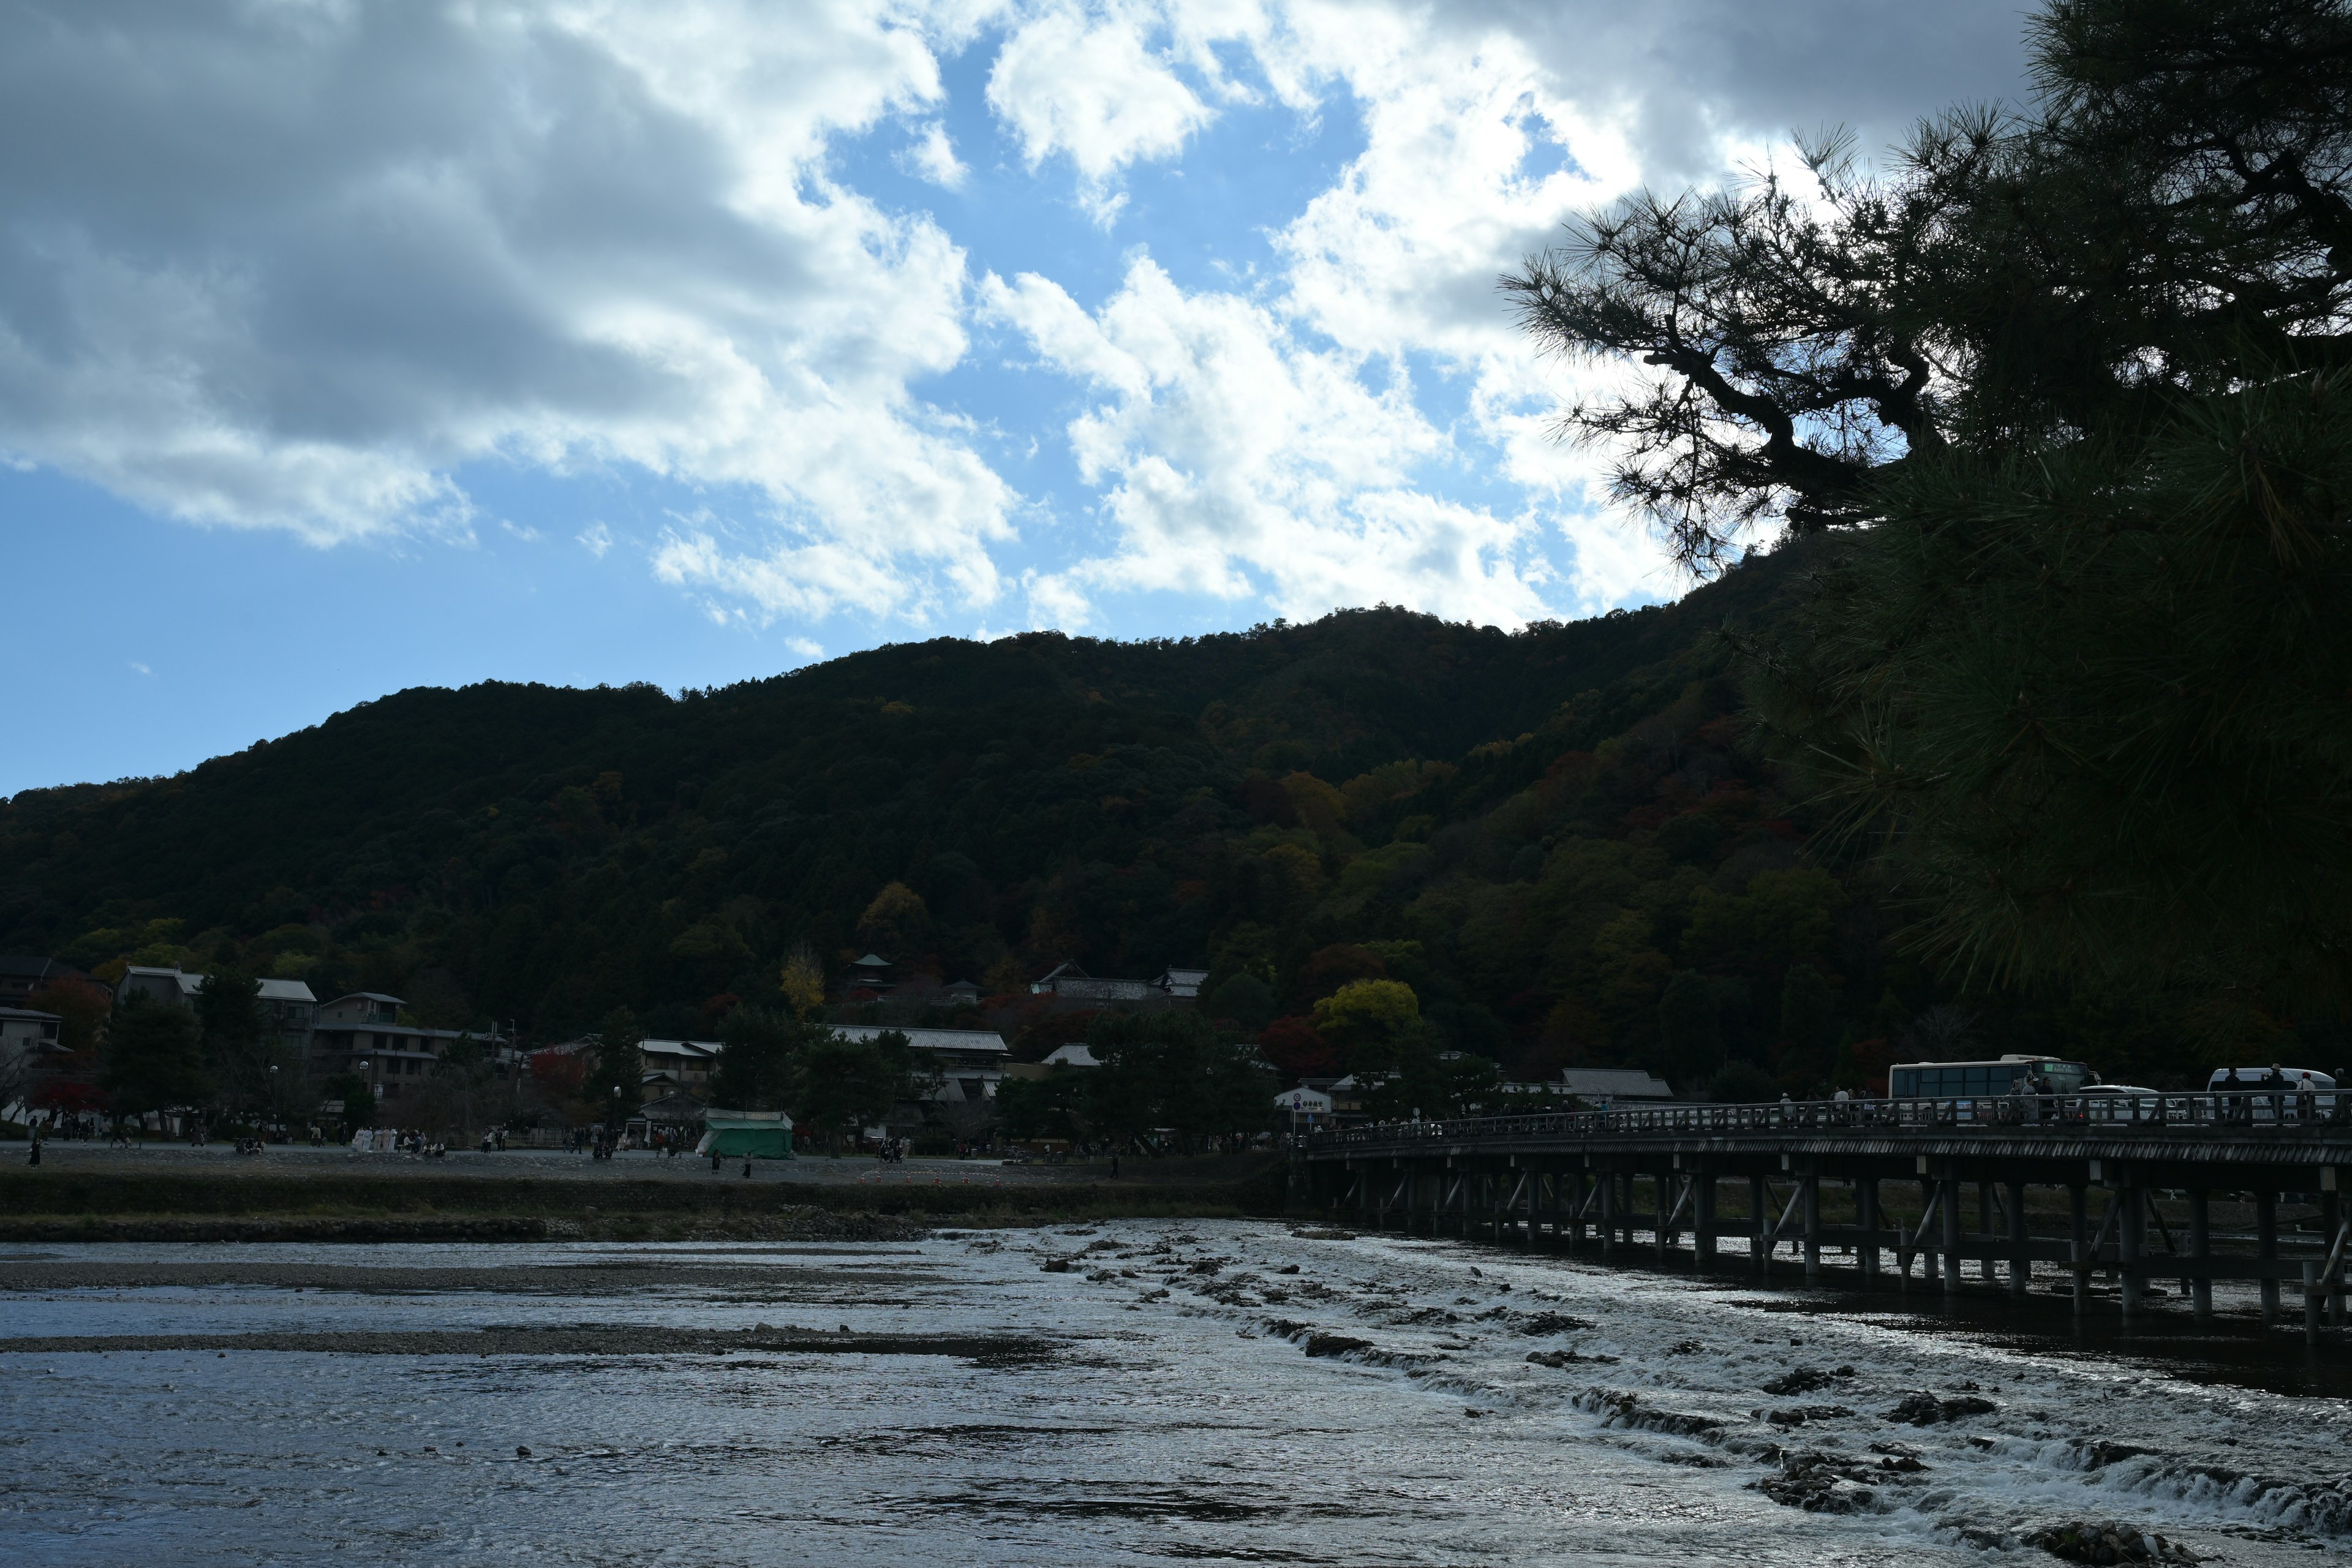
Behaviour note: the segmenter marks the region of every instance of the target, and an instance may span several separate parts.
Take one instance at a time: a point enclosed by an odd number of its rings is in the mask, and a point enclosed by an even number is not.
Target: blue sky
[[[1681,591],[1640,529],[1599,503],[1596,455],[1559,447],[1546,426],[1570,373],[1530,359],[1493,283],[1570,214],[1649,183],[1707,182],[1773,156],[1788,127],[1845,121],[1875,142],[1940,102],[2015,91],[2016,14],[1821,0],[1773,12],[1692,0],[1641,8],[1472,0],[1437,9],[1378,0],[611,5],[92,1],[15,7],[0,24],[0,534],[16,591],[5,668],[49,717],[0,746],[0,791],[173,771],[403,687],[485,679],[720,685],[887,641],[1049,627],[1120,637],[1194,633],[1381,599],[1495,625],[1581,615]]]

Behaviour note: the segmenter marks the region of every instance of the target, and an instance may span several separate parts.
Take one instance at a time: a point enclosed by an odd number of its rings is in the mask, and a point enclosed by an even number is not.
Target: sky
[[[1579,373],[1530,352],[1495,283],[1580,210],[1788,163],[1790,134],[1843,124],[1874,149],[1941,105],[2019,93],[2021,12],[2011,5],[1726,0],[826,0],[627,5],[588,0],[18,0],[0,11],[0,552],[12,590],[0,657],[20,718],[0,747],[0,791],[174,772],[404,687],[499,680],[720,686],[885,643],[1052,628],[1100,637],[1181,637],[1381,602],[1504,627],[1675,596],[1688,585],[1598,484],[1607,457],[1555,439],[1556,410]]]

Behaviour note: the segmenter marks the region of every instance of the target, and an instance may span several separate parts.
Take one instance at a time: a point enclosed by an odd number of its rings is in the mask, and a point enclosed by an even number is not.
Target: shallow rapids
[[[1125,1222],[870,1246],[58,1247],[0,1252],[0,1556],[40,1564],[248,1564],[336,1558],[403,1563],[905,1564],[909,1563],[2053,1563],[2032,1540],[2067,1521],[2118,1522],[2210,1561],[2305,1563],[2352,1545],[2352,1407],[2287,1335],[2091,1345],[2037,1319],[1911,1317],[1895,1298],[1844,1299],[1661,1276],[1460,1245],[1252,1224]]]

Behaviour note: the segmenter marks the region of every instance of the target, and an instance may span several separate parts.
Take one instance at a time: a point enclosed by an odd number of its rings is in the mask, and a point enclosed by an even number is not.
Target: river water
[[[2233,1563],[2308,1563],[2352,1544],[2352,1408],[2333,1391],[2338,1354],[2231,1327],[2207,1338],[2084,1344],[2057,1319],[1919,1320],[1896,1303],[1750,1289],[1464,1246],[1243,1223],[1123,1222],[868,1246],[52,1247],[1,1254],[0,1337],[257,1335],[202,1348],[0,1349],[0,1562],[163,1566],[285,1563],[797,1564],[1255,1563],[1372,1564],[2052,1563],[2026,1537],[2059,1521],[2118,1521]],[[754,1327],[1003,1341],[964,1354],[667,1350],[660,1331]],[[644,1330],[644,1348],[622,1354],[475,1353],[471,1330],[581,1326]],[[448,1332],[446,1354],[264,1349],[268,1335]],[[1887,1414],[1920,1393],[1944,1419],[1916,1426]]]

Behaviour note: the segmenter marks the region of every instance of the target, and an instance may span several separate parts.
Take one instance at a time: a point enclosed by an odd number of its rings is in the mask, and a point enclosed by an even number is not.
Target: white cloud
[[[853,549],[895,583],[893,602],[991,601],[1011,490],[908,387],[963,355],[963,253],[929,218],[888,214],[826,176],[828,140],[940,100],[933,42],[976,19],[950,15],[929,37],[893,6],[820,0],[786,10],[716,0],[652,8],[597,0],[520,0],[448,8],[364,0],[326,7],[205,0],[134,16],[127,1],[9,11],[0,33],[0,452],[81,475],[161,513],[205,524],[287,529],[318,544],[396,531],[467,535],[475,523],[465,465],[506,460],[557,470],[623,463],[695,484],[748,486],[764,493],[793,542]],[[774,546],[755,530],[732,548],[761,560]]]
[[[1129,163],[1176,155],[1193,133],[1213,120],[1215,112],[1175,71],[1171,57],[1150,47],[1166,22],[1154,6],[1115,4],[1092,12],[1073,5],[1051,5],[1013,26],[995,58],[987,90],[988,103],[1016,134],[1032,169],[1057,154],[1068,156],[1082,178],[1081,197],[1098,222],[1108,224],[1126,200],[1109,183]]]
[[[461,5],[31,0],[0,15],[0,463],[66,469],[161,513],[205,525],[282,529],[317,544],[400,533],[464,541],[481,524],[466,477],[479,463],[563,473],[635,466],[712,500],[659,533],[650,569],[719,622],[856,616],[950,625],[1011,597],[1034,620],[1099,621],[1106,595],[1162,586],[1302,613],[1376,597],[1497,621],[1670,591],[1654,550],[1601,504],[1594,458],[1550,438],[1564,374],[1529,360],[1493,283],[1565,215],[1637,183],[1704,176],[1796,125],[1858,117],[1882,134],[1913,110],[2007,88],[2016,58],[2011,9],[1814,0],[1766,14],[1730,0],[1658,0],[1648,6],[1387,0],[477,0]],[[996,159],[947,102],[940,59],[985,38],[986,104],[1013,154],[1109,226],[1137,167],[1194,154],[1220,118],[1258,102],[1361,128],[1362,147],[1320,190],[1261,221],[1274,265],[1238,264],[1227,290],[1182,289],[1150,260],[1131,261],[1109,299],[1071,296],[1099,258],[982,282],[940,219],[887,209],[848,184],[841,146],[878,130],[909,174],[957,190]],[[1019,497],[980,453],[1035,448],[1036,430],[972,426],[929,405],[920,388],[962,365],[974,306],[1013,329],[1091,404],[1060,432],[1099,509],[1095,536],[1046,500]],[[1002,563],[1018,516],[1058,514],[1078,538],[1066,560]],[[1206,195],[1191,219],[1213,266],[1249,244]],[[601,521],[575,536],[600,558],[615,541]]]
[[[146,664],[135,660],[128,662],[131,668],[142,676],[152,676],[152,669]]]
[[[906,172],[951,191],[962,187],[971,171],[958,157],[943,124],[933,121],[925,126],[920,136],[897,156],[898,164]]]
[[[1098,595],[1173,589],[1237,599],[1261,595],[1286,615],[1312,615],[1335,605],[1388,600],[1456,616],[1517,621],[1543,613],[1540,564],[1526,556],[1527,525],[1423,493],[1412,481],[1417,466],[1447,454],[1448,438],[1422,415],[1402,375],[1344,352],[1305,344],[1265,307],[1229,293],[1185,293],[1148,257],[1133,263],[1119,291],[1090,317],[1057,285],[1034,274],[982,280],[983,307],[1021,331],[1048,364],[1084,382],[1106,399],[1073,422],[1068,433],[1083,479],[1104,488],[1103,513],[1115,527],[1117,549],[1024,582],[1034,616],[1059,624],[1085,624]]]

